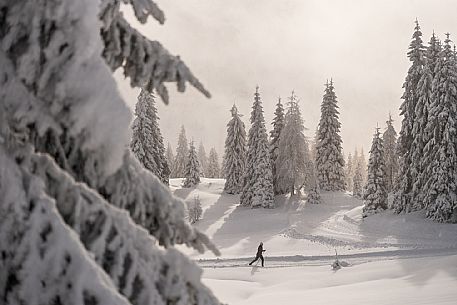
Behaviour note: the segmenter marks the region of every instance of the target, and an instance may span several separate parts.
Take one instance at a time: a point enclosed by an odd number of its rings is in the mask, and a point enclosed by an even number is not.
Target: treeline
[[[290,193],[292,195],[303,192],[318,199],[319,190],[338,191],[348,190],[365,201],[364,217],[391,207],[397,214],[425,210],[427,217],[442,222],[457,222],[457,56],[448,33],[443,43],[433,34],[427,47],[423,45],[419,24],[417,22],[407,56],[412,61],[404,85],[403,102],[400,109],[403,120],[397,143],[397,135],[389,116],[384,134],[377,128],[374,136],[367,167],[362,150],[361,155],[349,155],[346,163],[343,156],[338,107],[333,81],[327,82],[321,106],[321,116],[314,141],[309,141],[304,134],[305,129],[300,110],[298,97],[292,92],[285,109],[280,99],[277,104],[269,136],[266,128],[259,88],[255,91],[248,134],[235,105],[231,109],[232,117],[228,125],[222,166],[220,166],[216,151],[212,149],[208,159],[201,143],[198,153],[191,141],[189,150],[183,127],[179,139],[176,158],[169,147],[163,157],[163,143],[158,145],[159,160],[143,158],[141,152],[136,153],[160,178],[170,172],[173,177],[186,177],[184,185],[189,186],[197,184],[201,176],[226,178],[225,192],[233,194],[241,194],[240,202],[243,206],[274,208],[274,195]],[[388,194],[392,194],[392,202],[388,204]],[[167,162],[169,170],[161,160]]]
[[[213,147],[207,156],[204,145],[201,141],[197,151],[193,140],[188,142],[184,126],[182,126],[178,137],[178,142],[175,155],[169,142],[165,150],[164,141],[158,123],[159,119],[155,102],[154,95],[142,89],[138,97],[135,109],[135,119],[132,126],[133,133],[130,148],[140,162],[163,182],[168,185],[170,178],[186,178],[183,184],[187,187],[200,183],[200,177],[217,178],[221,178],[222,173],[217,151]]]
[[[211,149],[208,157],[202,142],[197,150],[192,140],[188,143],[184,126],[181,128],[175,155],[170,145],[165,150],[158,123],[158,118],[153,95],[141,90],[136,107],[136,118],[133,125],[132,150],[143,165],[167,184],[170,177],[184,178],[183,187],[190,187],[200,183],[200,177],[218,178],[222,177],[226,178],[224,191],[231,194],[241,194],[240,201],[242,206],[274,208],[274,195],[290,193],[292,195],[304,192],[308,194],[312,203],[319,203],[319,188],[330,191],[345,190],[344,161],[341,145],[339,113],[332,80],[325,85],[325,92],[322,103],[322,114],[315,140],[310,142],[305,136],[305,128],[299,105],[299,99],[293,91],[289,98],[285,108],[280,98],[277,103],[271,130],[268,136],[263,113],[263,108],[259,88],[256,88],[250,119],[251,124],[248,134],[235,104],[231,110],[231,118],[227,125],[227,132],[222,165],[220,165],[218,155],[215,149]]]
[[[321,188],[330,191],[345,190],[344,161],[341,145],[339,116],[336,97],[332,80],[325,85],[325,92],[321,107],[322,113],[315,141],[310,141],[304,136],[305,128],[299,105],[299,99],[293,91],[287,101],[286,110],[280,98],[277,102],[269,138],[266,129],[261,98],[258,86],[255,91],[250,121],[251,125],[246,139],[245,127],[235,106],[232,109],[232,118],[228,124],[225,151],[224,173],[226,178],[225,192],[234,194],[241,193],[240,204],[244,206],[271,208],[275,208],[274,195],[307,193],[309,203],[319,203],[320,197],[319,193]]]
[[[208,155],[202,140],[197,149],[193,140],[188,142],[186,135],[185,127],[182,125],[178,138],[178,142],[176,150],[176,156],[174,156],[173,149],[169,143],[166,152],[166,160],[172,169],[171,171],[170,178],[184,178],[191,174],[199,177],[216,178],[222,178],[221,164],[219,159],[219,155],[214,147],[211,148]]]

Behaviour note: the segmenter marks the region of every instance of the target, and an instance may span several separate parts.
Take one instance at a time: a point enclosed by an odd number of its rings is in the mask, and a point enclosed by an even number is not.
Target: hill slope
[[[324,255],[333,255],[336,248],[339,254],[348,254],[400,250],[423,250],[457,249],[457,225],[436,223],[425,219],[420,212],[404,215],[394,214],[390,211],[362,219],[362,201],[357,199],[346,193],[323,193],[321,205],[306,205],[305,202],[283,196],[277,197],[277,209],[252,209],[238,206],[239,196],[222,193],[224,179],[203,179],[200,185],[193,189],[184,189],[180,187],[181,179],[172,179],[170,184],[174,194],[190,202],[198,194],[203,208],[203,217],[195,226],[210,236],[222,251],[222,258],[250,257],[255,253],[258,243],[264,241],[267,256]],[[189,254],[195,258],[206,258],[190,251]]]

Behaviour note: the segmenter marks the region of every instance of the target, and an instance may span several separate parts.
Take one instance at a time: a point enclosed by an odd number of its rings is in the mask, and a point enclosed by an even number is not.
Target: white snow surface
[[[305,200],[277,196],[277,209],[252,209],[238,206],[239,195],[223,194],[224,180],[203,178],[196,188],[181,189],[181,179],[171,179],[170,184],[173,194],[190,202],[198,193],[203,209],[203,217],[195,225],[212,239],[222,252],[222,256],[216,258],[209,253],[201,254],[184,247],[180,248],[198,262],[204,270],[204,283],[209,286],[221,301],[231,304],[369,304],[456,304],[457,294],[457,225],[436,223],[426,219],[422,212],[399,215],[388,211],[362,219],[362,201],[353,197],[348,193],[322,192],[321,197],[322,203],[317,205],[307,204]],[[265,268],[247,265],[254,257],[259,241],[264,241]],[[331,270],[330,264],[335,260],[335,249],[344,267],[336,271]]]

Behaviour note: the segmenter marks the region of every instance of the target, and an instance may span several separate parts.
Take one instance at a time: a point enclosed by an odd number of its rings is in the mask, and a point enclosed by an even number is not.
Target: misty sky
[[[170,142],[175,150],[179,130],[182,123],[186,128],[188,140],[192,138],[197,142],[204,141],[207,153],[213,145],[221,158],[232,104],[236,102],[248,129],[250,112],[256,85],[260,86],[268,131],[279,95],[285,102],[293,88],[299,97],[308,137],[313,135],[320,117],[320,106],[326,79],[333,78],[340,108],[341,132],[345,154],[363,146],[366,153],[369,149],[372,136],[377,123],[384,129],[387,116],[391,111],[398,133],[400,124],[398,109],[401,102],[402,86],[409,64],[406,54],[413,30],[415,17],[419,19],[422,29],[424,42],[428,42],[433,29],[441,39],[449,31],[452,39],[457,41],[457,0],[375,0],[334,1],[326,0],[236,0],[229,1],[207,0],[156,0],[157,4],[164,10],[168,21],[162,26],[151,19],[145,26],[134,22],[131,12],[126,12],[127,18],[147,37],[161,42],[172,54],[179,55],[212,94],[213,98],[207,99],[190,86],[184,94],[176,93],[175,84],[168,85],[171,95],[170,105],[166,106],[157,99],[161,130],[166,142]],[[121,92],[133,110],[139,90],[130,89],[128,80],[117,74]]]

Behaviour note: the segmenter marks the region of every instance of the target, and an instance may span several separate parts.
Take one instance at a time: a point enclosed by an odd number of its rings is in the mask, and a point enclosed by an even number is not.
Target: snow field
[[[398,215],[390,211],[362,219],[362,201],[354,198],[350,194],[322,192],[322,205],[313,205],[283,196],[276,196],[277,209],[252,209],[238,206],[239,195],[230,195],[222,193],[224,180],[202,178],[202,182],[195,188],[181,188],[181,179],[171,179],[170,184],[173,193],[187,202],[192,202],[198,193],[203,209],[203,217],[195,226],[210,236],[223,253],[220,259],[247,257],[254,255],[259,242],[264,241],[266,251],[265,255],[267,262],[269,256],[294,256],[298,255],[313,256],[333,256],[335,248],[341,254],[369,253],[400,250],[423,251],[428,250],[445,251],[457,249],[457,224],[443,224],[424,219],[422,212]],[[215,258],[211,253],[200,254],[184,247],[180,248],[195,259],[204,259]]]
[[[181,179],[171,179],[170,185],[174,194],[190,202],[198,193],[203,209],[203,217],[195,226],[209,235],[223,253],[218,259],[208,253],[201,255],[185,247],[180,248],[198,262],[204,270],[204,283],[209,286],[220,300],[229,304],[377,304],[457,304],[457,225],[436,223],[425,219],[421,212],[404,215],[398,215],[388,211],[362,219],[362,202],[346,193],[322,193],[322,205],[312,205],[296,199],[280,196],[276,198],[277,209],[252,209],[238,206],[239,196],[223,194],[224,179],[204,179],[196,188],[186,189],[181,188]],[[265,268],[247,265],[254,255],[260,240],[265,243]],[[331,270],[330,264],[334,259],[335,248],[338,252],[340,260],[348,262],[349,266],[336,271]]]
[[[265,304],[286,304],[290,305],[299,304],[332,304],[347,305],[369,304],[378,305],[400,304],[405,305],[412,304],[455,305],[457,294],[455,287],[457,287],[457,255],[445,257],[394,260],[373,262],[340,269],[336,272],[332,271],[329,265],[286,268],[263,268],[259,267],[245,268],[205,268],[203,282],[210,287],[220,300],[232,305]]]

